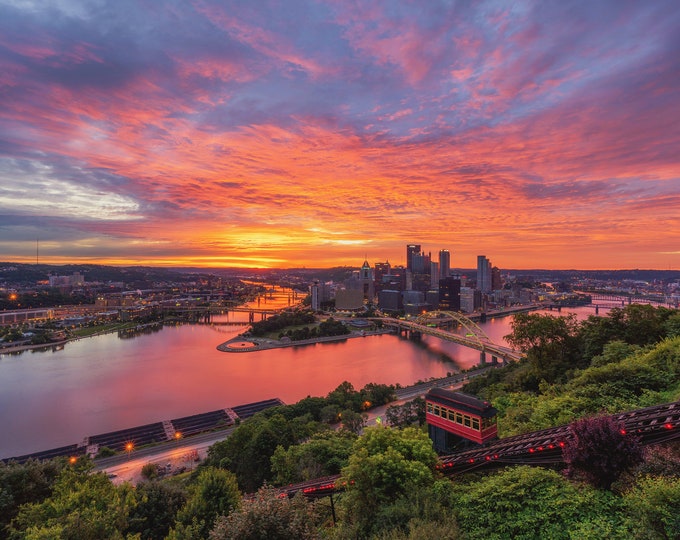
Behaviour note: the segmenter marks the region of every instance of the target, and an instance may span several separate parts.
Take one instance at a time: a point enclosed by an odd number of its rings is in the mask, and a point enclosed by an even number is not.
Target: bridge
[[[612,303],[620,303],[622,308],[627,304],[647,304],[655,306],[665,306],[671,308],[678,308],[678,298],[673,296],[666,296],[662,294],[637,294],[615,293],[597,292],[577,291],[581,294],[587,295],[591,297],[591,303],[594,304],[605,302]]]
[[[185,313],[194,314],[199,321],[212,322],[212,315],[233,312],[241,312],[249,314],[249,323],[255,322],[255,315],[259,315],[261,321],[270,316],[279,314],[290,308],[288,307],[267,309],[259,308],[251,308],[242,306],[238,307],[216,306],[164,306],[162,310],[177,313]]]
[[[381,321],[385,325],[395,327],[400,331],[411,332],[414,337],[418,337],[423,334],[429,335],[475,349],[480,351],[480,359],[483,364],[486,360],[486,353],[490,354],[494,364],[500,359],[505,363],[521,359],[524,355],[523,353],[502,345],[496,344],[490,339],[479,325],[460,313],[447,311],[430,311],[410,320],[391,318],[373,319]],[[443,328],[452,327],[463,327],[465,335]]]
[[[34,309],[13,310],[0,312],[0,325],[9,325],[32,320],[45,320],[55,318],[55,308],[36,308]]]

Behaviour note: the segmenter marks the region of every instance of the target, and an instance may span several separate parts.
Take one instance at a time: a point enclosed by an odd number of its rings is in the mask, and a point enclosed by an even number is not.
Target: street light
[[[182,436],[181,432],[177,431],[176,431],[174,435],[175,440],[178,440],[182,438]]]
[[[126,451],[128,455],[128,460],[130,457],[131,452],[134,450],[134,443],[131,441],[130,441],[125,444],[125,451]]]

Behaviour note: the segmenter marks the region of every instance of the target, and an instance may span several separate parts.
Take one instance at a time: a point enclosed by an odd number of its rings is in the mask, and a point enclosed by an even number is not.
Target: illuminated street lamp
[[[77,461],[78,458],[74,456],[71,456],[69,459],[69,463],[72,465],[74,465]]]
[[[130,441],[125,444],[125,450],[127,453],[129,458],[131,453],[134,449],[134,443]]]
[[[182,437],[182,436],[181,432],[177,431],[176,431],[174,435],[174,439],[177,440],[181,439]]]

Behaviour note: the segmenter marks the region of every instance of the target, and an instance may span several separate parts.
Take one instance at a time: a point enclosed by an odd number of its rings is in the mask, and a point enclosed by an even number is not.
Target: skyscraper
[[[450,252],[446,249],[442,249],[439,253],[439,276],[442,280],[450,275]]]
[[[439,280],[439,309],[447,311],[460,311],[461,307],[461,281],[459,277],[450,276]]]
[[[477,258],[477,284],[476,289],[484,293],[492,292],[492,269],[491,262],[483,255],[479,255]]]
[[[421,245],[410,244],[406,246],[407,253],[406,251],[406,269],[412,271],[413,269],[413,256],[419,254],[420,255]]]
[[[502,289],[503,285],[502,281],[501,272],[498,267],[493,267],[491,273],[492,277],[491,282],[492,280],[492,290],[496,291]]]

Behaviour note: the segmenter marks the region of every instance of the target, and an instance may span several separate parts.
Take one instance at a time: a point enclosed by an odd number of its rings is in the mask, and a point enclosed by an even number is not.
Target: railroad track
[[[498,440],[483,447],[442,456],[437,467],[445,476],[452,476],[483,468],[490,469],[516,464],[542,465],[563,463],[562,449],[571,437],[568,424],[558,427],[541,430]],[[671,403],[610,415],[615,422],[621,425],[624,433],[637,437],[642,445],[661,443],[680,437],[680,401]],[[282,495],[291,496],[299,492],[310,498],[324,497],[345,489],[347,484],[340,484],[341,475],[333,475],[279,488]]]

